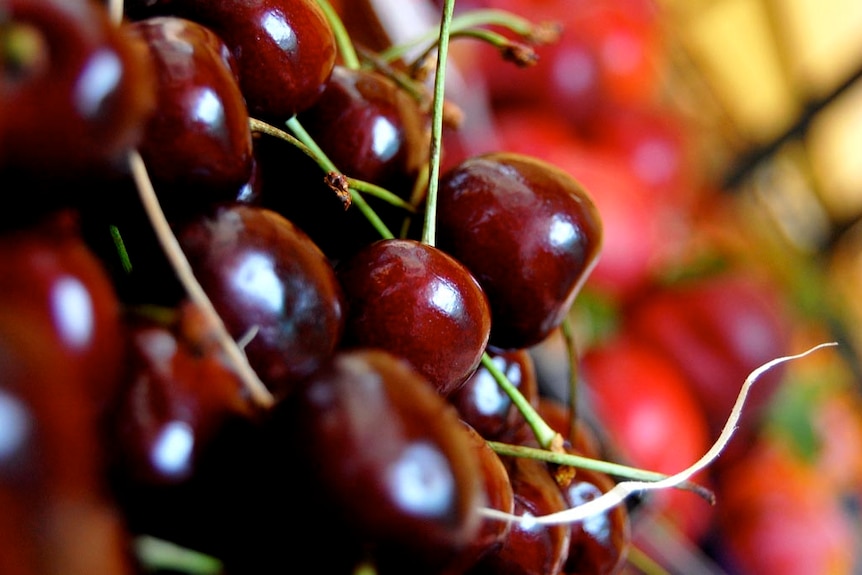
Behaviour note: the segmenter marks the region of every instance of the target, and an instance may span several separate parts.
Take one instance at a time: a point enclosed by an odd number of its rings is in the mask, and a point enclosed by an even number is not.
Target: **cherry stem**
[[[324,170],[331,174],[342,174],[304,128],[296,116],[287,120],[286,124],[297,140],[301,142]],[[349,190],[351,200],[384,239],[391,239],[395,237],[385,224],[357,190],[351,186]],[[375,186],[376,190],[381,190],[380,186]]]
[[[443,122],[445,98],[445,83],[451,22],[453,18],[455,0],[445,0],[439,32],[437,61],[435,69],[433,96],[430,152],[425,217],[422,235],[422,240],[426,245],[434,246],[436,241],[436,210],[438,183],[440,170]]]
[[[214,306],[195,276],[191,266],[170,226],[159,202],[143,160],[138,151],[132,151],[129,157],[130,168],[141,200],[156,235],[178,278],[184,287],[191,301],[200,308],[213,327],[218,342],[255,402],[264,408],[270,408],[274,403],[274,397],[250,365],[244,352],[232,338]]]
[[[488,371],[514,404],[519,410],[532,430],[541,447],[547,449],[557,450],[562,439],[559,433],[550,427],[532,405],[520,391],[494,363],[487,351],[481,358],[482,364]]]
[[[324,13],[333,31],[337,46],[343,62],[344,66],[350,69],[359,69],[360,63],[356,50],[342,20],[332,5],[328,0],[317,0],[318,5]]]
[[[521,445],[515,445],[492,441],[488,441],[489,445],[498,455],[533,458],[553,464],[588,469],[618,477],[643,481],[658,481],[666,479],[669,475],[661,473],[570,453],[558,452]],[[692,481],[685,481],[676,486],[681,489],[692,491],[711,504],[715,504],[715,494],[707,488]]]
[[[578,408],[579,390],[579,385],[578,360],[575,340],[572,326],[569,317],[565,317],[561,325],[561,332],[565,343],[569,373],[569,398],[570,420],[570,427],[569,438],[572,443],[576,443],[577,436],[579,432],[577,423],[579,416]]]
[[[511,62],[521,67],[531,66],[537,62],[538,57],[535,51],[528,45],[520,42],[516,42],[496,32],[479,28],[471,28],[452,32],[449,39],[458,37],[478,40],[486,43],[498,49],[504,60]],[[413,77],[421,77],[420,71],[436,47],[436,44],[432,44],[416,57],[412,64],[408,67]]]
[[[495,9],[479,9],[471,10],[452,18],[450,28],[452,34],[459,34],[464,30],[486,26],[500,26],[533,43],[547,43],[556,40],[559,34],[559,27],[551,24],[542,24],[538,25],[520,16],[505,10]],[[418,46],[429,43],[433,44],[437,39],[437,34],[434,30],[417,37],[408,42],[393,46],[379,53],[380,60],[391,62],[403,57],[405,54]]]

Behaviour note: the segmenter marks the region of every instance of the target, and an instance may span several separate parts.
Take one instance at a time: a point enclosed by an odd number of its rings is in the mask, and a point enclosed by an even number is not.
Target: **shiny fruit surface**
[[[439,247],[465,264],[488,295],[493,321],[490,344],[502,348],[525,347],[539,342],[561,323],[581,286],[598,260],[602,242],[602,225],[600,216],[590,196],[571,176],[555,166],[528,156],[510,153],[490,153],[479,157],[469,158],[446,173],[440,183],[437,230]]]
[[[443,396],[447,396],[462,385],[477,369],[488,342],[491,320],[486,296],[466,267],[443,251],[418,241],[393,239],[374,242],[337,266],[336,271],[345,294],[347,309],[344,345],[348,347],[378,347],[406,359],[430,381]]]

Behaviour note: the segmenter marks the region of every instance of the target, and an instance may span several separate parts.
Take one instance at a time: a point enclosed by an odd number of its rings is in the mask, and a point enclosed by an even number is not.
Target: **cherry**
[[[605,512],[593,515],[586,519],[571,525],[571,543],[562,572],[568,574],[612,575],[619,572],[625,564],[631,539],[631,529],[628,511],[624,505],[618,505]],[[579,468],[571,482],[561,488],[568,504],[573,507],[592,501],[607,492],[614,486],[614,482],[608,475],[584,468]]]
[[[358,179],[374,183],[409,199],[419,171],[428,164],[428,120],[418,101],[392,80],[375,70],[348,68],[342,65],[336,65],[323,93],[316,103],[298,116],[303,126],[342,173]]]
[[[128,549],[129,540],[122,515],[108,488],[99,422],[84,390],[89,386],[85,375],[76,367],[45,317],[30,314],[18,308],[13,300],[0,298],[0,508],[0,570],[4,575],[71,574],[131,575],[132,564]],[[82,552],[83,541],[99,552]]]
[[[125,26],[116,26],[102,4],[88,0],[10,0],[4,3],[2,42],[17,41],[22,50],[0,51],[0,106],[3,110],[0,137],[0,170],[9,170],[27,177],[47,178],[80,177],[95,173],[124,172],[127,154],[141,141],[145,121],[155,106],[154,71],[145,49],[133,37]],[[39,202],[27,203],[41,212],[45,204],[43,196]],[[55,189],[53,199],[62,199]]]
[[[64,364],[69,385],[81,384],[77,392],[89,399],[91,408],[101,412],[108,408],[116,395],[125,352],[125,333],[122,325],[120,304],[111,281],[100,261],[84,241],[75,212],[63,210],[44,217],[39,222],[24,229],[8,231],[0,236],[0,300],[16,309],[21,318],[28,317],[28,322],[45,326],[51,338],[52,360]]]
[[[423,565],[441,564],[474,543],[480,527],[478,508],[487,501],[474,443],[454,410],[408,362],[385,351],[368,349],[340,350],[330,361],[273,408],[266,432],[284,458],[289,456],[293,479],[306,486],[301,493],[319,519],[309,518],[310,523],[347,522],[355,540],[363,541],[382,572],[404,572],[403,561]],[[305,526],[303,515],[290,520]]]
[[[415,240],[383,239],[366,246],[335,268],[345,294],[347,313],[343,346],[348,347],[378,347],[406,359],[444,396],[449,395],[464,383],[476,370],[487,345],[491,324],[488,302],[481,288],[467,269],[451,256],[432,246]]]
[[[473,274],[488,296],[493,320],[490,344],[502,348],[523,348],[540,342],[561,324],[582,284],[597,261],[602,241],[602,227],[600,217],[590,196],[570,175],[548,163],[528,156],[508,153],[489,153],[468,159],[448,171],[440,181],[437,215],[437,241],[439,247],[463,263]]]
[[[332,266],[308,236],[279,214],[263,208],[240,204],[223,204],[176,224],[176,235],[198,279],[233,337],[238,340],[249,338],[244,347],[249,361],[263,382],[277,395],[288,393],[295,382],[310,375],[330,356],[339,344],[344,324],[343,296]]]
[[[552,575],[561,573],[571,544],[571,528],[566,525],[528,525],[518,522],[512,524],[502,546],[493,552],[485,554],[468,573],[472,575],[498,574],[517,575]],[[514,514],[518,516],[541,516],[561,511],[568,508],[568,503],[546,464],[536,459],[517,457],[504,457],[515,497]]]
[[[131,23],[130,28],[140,36],[149,49],[157,74],[158,109],[149,120],[139,149],[154,185],[163,209],[167,212],[182,208],[188,211],[216,201],[234,199],[239,188],[251,179],[253,166],[252,140],[247,107],[235,74],[233,57],[226,45],[214,32],[198,23],[177,17],[154,17]]]
[[[213,438],[234,421],[242,419],[254,419],[258,415],[239,378],[224,360],[200,312],[189,304],[185,304],[170,312],[170,321],[160,321],[147,317],[131,317],[128,322],[130,354],[125,383],[112,415],[110,430],[117,461],[116,467],[132,481],[156,485],[177,483],[187,480],[197,469],[198,461],[213,442]]]
[[[336,48],[334,35],[327,18],[314,0],[265,0],[254,2],[243,0],[166,0],[154,2],[141,0],[131,3],[126,12],[136,19],[157,14],[175,15],[199,22],[211,29],[226,43],[235,59],[241,88],[251,116],[279,125],[299,112],[309,108],[321,95],[329,79],[336,61]]]
[[[505,441],[518,436],[522,433],[530,433],[525,419],[518,408],[501,388],[491,373],[483,366],[479,366],[475,373],[460,387],[447,398],[457,409],[462,419],[488,440]],[[508,379],[531,403],[536,404],[539,400],[539,392],[533,362],[527,350],[499,350],[488,347],[488,354],[495,365]]]

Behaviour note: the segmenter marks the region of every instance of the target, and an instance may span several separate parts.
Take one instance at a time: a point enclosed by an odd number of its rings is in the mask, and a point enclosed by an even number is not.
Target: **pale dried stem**
[[[718,438],[707,452],[691,466],[677,473],[655,481],[638,481],[632,480],[622,481],[598,498],[566,510],[542,516],[520,516],[485,507],[480,511],[485,517],[507,521],[518,522],[525,526],[574,523],[605,512],[622,503],[631,495],[648,491],[676,488],[690,480],[696,474],[706,468],[721,455],[737,428],[749,391],[759,377],[772,368],[781,363],[802,358],[822,348],[838,345],[835,342],[820,344],[798,354],[776,358],[755,369],[746,379]]]
[[[231,336],[209,298],[195,276],[191,266],[169,224],[162,210],[143,160],[138,152],[132,151],[129,159],[133,177],[146,212],[155,233],[174,270],[192,302],[200,308],[213,328],[213,332],[227,359],[238,375],[255,403],[264,408],[270,408],[274,402],[273,396],[251,366],[243,350]]]

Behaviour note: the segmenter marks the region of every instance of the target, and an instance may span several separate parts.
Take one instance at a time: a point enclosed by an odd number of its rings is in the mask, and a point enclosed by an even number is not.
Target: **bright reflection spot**
[[[244,297],[253,299],[270,310],[277,311],[281,309],[284,299],[284,292],[283,287],[276,273],[272,259],[262,254],[252,254],[245,259],[235,275],[233,279],[234,286]]]
[[[78,110],[85,116],[89,117],[97,115],[106,99],[115,91],[120,83],[123,71],[121,62],[116,54],[107,50],[102,50],[94,54],[87,63],[78,80],[74,95]]]
[[[508,406],[507,397],[501,390],[499,385],[490,373],[482,369],[475,375],[476,379],[473,383],[473,398],[480,413],[485,414],[495,414],[500,412]]]
[[[577,234],[577,230],[568,220],[558,215],[553,218],[549,232],[549,239],[553,247],[565,247],[570,245],[576,240]]]
[[[0,389],[0,464],[6,459],[13,457],[22,446],[28,437],[31,426],[31,421],[26,407],[15,397]]]
[[[269,12],[263,20],[263,26],[267,33],[277,44],[283,51],[292,51],[296,49],[296,38],[292,29],[281,14]]]
[[[450,284],[439,282],[434,285],[431,297],[431,301],[435,307],[447,314],[451,314],[455,312],[457,308],[459,300],[459,294]]]
[[[94,315],[93,304],[89,294],[84,286],[76,277],[65,277],[56,283],[50,298],[54,322],[63,342],[77,348],[83,347],[89,343],[92,337],[94,329]]]
[[[421,515],[438,515],[445,512],[454,492],[454,479],[449,470],[448,462],[438,450],[427,444],[416,444],[406,449],[402,456],[389,470],[389,482],[398,505],[409,512]]]
[[[153,452],[153,462],[157,469],[169,475],[177,474],[188,470],[190,457],[194,443],[194,438],[190,426],[183,422],[174,421],[167,424],[155,442]]]
[[[193,115],[195,120],[204,124],[209,125],[221,124],[224,113],[224,109],[220,100],[211,89],[205,89],[198,92],[198,96],[194,104]]]
[[[398,132],[391,122],[384,118],[378,117],[375,121],[372,130],[372,148],[375,155],[382,160],[387,160],[393,157],[398,151]]]
[[[593,60],[582,50],[572,50],[561,54],[553,71],[556,83],[561,86],[565,93],[578,95],[587,92],[596,82],[597,74]]]

